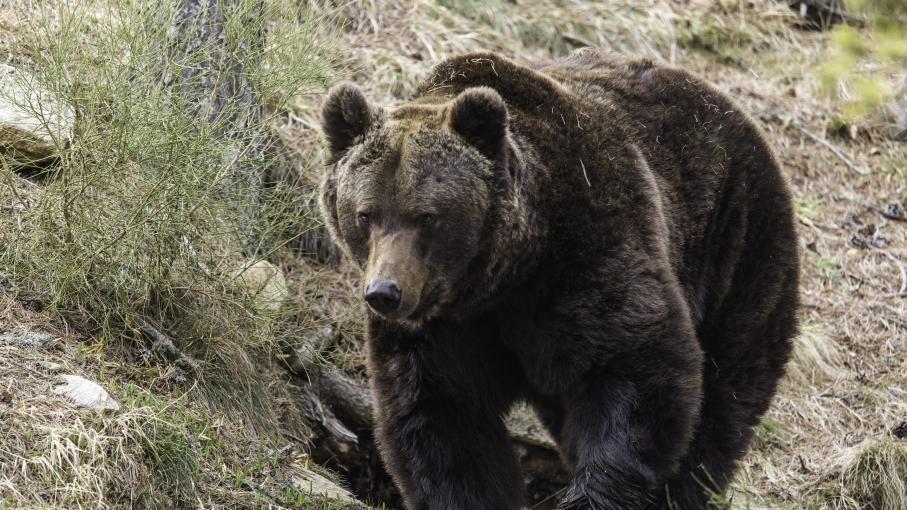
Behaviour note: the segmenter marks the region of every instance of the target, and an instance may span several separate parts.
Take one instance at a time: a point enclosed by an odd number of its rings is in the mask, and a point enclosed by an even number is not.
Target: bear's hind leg
[[[768,408],[790,352],[790,341],[795,333],[795,306],[793,297],[782,297],[760,326],[742,323],[743,313],[725,312],[723,325],[712,330],[725,333],[705,338],[706,353],[703,373],[704,396],[701,420],[688,453],[676,475],[668,483],[659,508],[674,510],[697,510],[711,508],[710,501],[722,502],[728,484],[732,479],[737,462],[745,455],[753,434],[753,430]]]

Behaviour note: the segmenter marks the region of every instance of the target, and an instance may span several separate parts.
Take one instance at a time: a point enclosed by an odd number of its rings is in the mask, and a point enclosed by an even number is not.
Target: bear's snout
[[[365,287],[364,299],[372,311],[388,320],[410,320],[419,309],[422,293],[429,275],[425,262],[419,255],[419,242],[417,229],[398,229],[388,232],[378,228],[372,235],[369,258],[364,271],[363,283]]]
[[[398,285],[393,280],[377,280],[368,283],[364,297],[369,307],[379,314],[388,314],[396,311],[399,307],[401,300],[402,293]]]

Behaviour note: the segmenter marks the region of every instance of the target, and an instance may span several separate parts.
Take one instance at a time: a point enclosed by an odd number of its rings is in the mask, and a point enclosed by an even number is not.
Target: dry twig
[[[811,139],[827,148],[836,156],[845,163],[845,165],[853,171],[861,175],[869,175],[870,171],[867,169],[858,167],[842,150],[827,140],[812,132],[802,125],[795,121],[792,125]]]

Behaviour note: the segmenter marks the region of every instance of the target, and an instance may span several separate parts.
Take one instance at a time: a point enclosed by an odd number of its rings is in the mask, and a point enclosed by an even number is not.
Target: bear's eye
[[[364,226],[369,225],[371,221],[371,217],[368,213],[360,212],[362,213],[358,213],[357,219],[358,219],[359,224]]]
[[[434,226],[437,222],[437,217],[432,214],[424,214],[419,217],[419,222],[424,226],[429,227]]]

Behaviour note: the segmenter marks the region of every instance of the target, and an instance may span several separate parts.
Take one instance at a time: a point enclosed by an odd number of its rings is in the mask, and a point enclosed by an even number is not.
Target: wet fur
[[[386,112],[352,112],[356,122],[371,114],[375,126],[392,117],[394,130],[371,130],[358,140],[342,121],[334,136],[327,116],[325,128],[336,151],[323,185],[322,207],[330,232],[353,260],[368,259],[363,243],[344,235],[337,194],[338,181],[357,179],[341,162],[354,142],[381,152],[380,136],[422,136],[426,145],[451,142],[430,132],[444,129],[456,97],[475,86],[494,89],[507,106],[507,132],[503,145],[477,143],[465,136],[452,148],[474,165],[477,155],[497,154],[478,170],[481,193],[456,208],[459,215],[482,215],[469,225],[482,225],[463,268],[440,276],[446,295],[418,321],[390,321],[369,313],[367,344],[371,385],[376,397],[376,434],[383,457],[410,509],[515,509],[525,504],[520,474],[501,417],[517,399],[533,403],[576,475],[558,506],[564,509],[616,509],[669,508],[697,509],[706,507],[707,491],[723,492],[773,395],[795,335],[798,267],[790,197],[775,158],[751,120],[726,96],[682,70],[585,51],[552,63],[530,67],[490,53],[464,55],[438,64],[408,105]],[[347,94],[332,94],[332,101],[360,104]],[[451,225],[450,238],[472,234],[458,231]],[[477,107],[494,112],[494,103]]]

